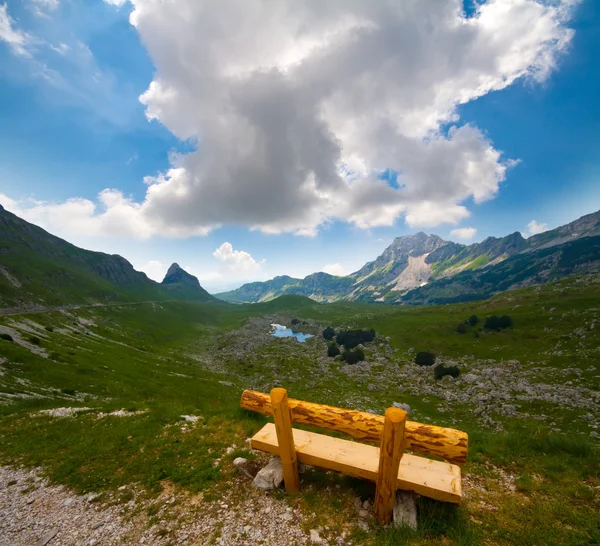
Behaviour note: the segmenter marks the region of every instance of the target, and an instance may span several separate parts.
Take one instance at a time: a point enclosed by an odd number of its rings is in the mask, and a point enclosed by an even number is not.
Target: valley
[[[308,543],[313,530],[327,544],[588,544],[598,539],[600,487],[598,437],[600,430],[600,343],[597,331],[600,305],[600,276],[588,275],[503,293],[489,300],[449,306],[399,307],[347,302],[324,305],[300,296],[285,296],[257,305],[233,305],[221,302],[158,302],[92,307],[0,317],[0,333],[13,339],[0,339],[0,462],[5,476],[14,476],[27,511],[49,503],[49,491],[74,499],[89,527],[80,530],[108,545],[121,540],[159,545],[187,543],[192,535],[197,544],[278,543],[276,513],[296,544]],[[294,398],[380,413],[393,403],[409,405],[411,420],[458,428],[470,434],[469,458],[464,470],[464,500],[460,509],[420,498],[419,529],[379,529],[372,519],[372,484],[311,468],[303,475],[302,494],[292,497],[256,492],[249,477],[232,464],[236,457],[248,458],[250,473],[266,462],[265,456],[247,449],[246,439],[261,427],[267,418],[239,410],[239,397],[245,387],[267,392],[274,386],[284,386]],[[377,338],[364,344],[365,360],[351,365],[327,356],[327,342],[320,334],[328,325],[337,329],[374,328]],[[435,379],[433,367],[415,365],[415,353],[430,350],[440,363],[461,369],[458,378]],[[304,342],[270,335],[272,322],[315,335]],[[482,329],[485,316],[510,314],[513,326],[499,331]],[[455,326],[476,314],[481,321],[461,335]],[[32,469],[48,483],[30,474],[15,474],[17,468]],[[78,536],[65,520],[63,536]],[[22,532],[38,538],[40,526]],[[91,494],[94,518],[89,515],[87,499]],[[66,486],[69,493],[59,493],[56,486]],[[92,526],[106,519],[111,525]],[[229,494],[234,483],[237,496]]]

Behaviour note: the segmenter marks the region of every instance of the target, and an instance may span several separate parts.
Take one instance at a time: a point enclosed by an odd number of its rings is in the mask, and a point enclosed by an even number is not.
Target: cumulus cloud
[[[120,7],[124,5],[127,1],[128,0],[104,0],[105,3],[118,7]]]
[[[540,223],[535,220],[531,220],[528,224],[525,231],[525,236],[527,237],[541,233],[542,233],[548,230],[548,225],[545,223]]]
[[[157,282],[161,282],[163,280],[167,270],[167,266],[161,262],[154,260],[150,260],[145,264],[136,266],[135,268],[140,271],[144,272],[149,278]]]
[[[348,273],[343,266],[339,263],[332,263],[334,264],[329,264],[324,266],[322,270],[322,271],[331,275],[338,276],[344,276],[348,274]]]
[[[453,237],[464,240],[472,240],[477,233],[477,229],[472,227],[466,227],[454,229],[450,232],[450,236]]]
[[[8,5],[6,4],[0,4],[0,41],[7,43],[14,53],[18,55],[28,56],[30,54],[27,47],[31,40],[29,35],[15,27],[13,20],[8,13]]]
[[[109,189],[122,228],[144,238],[157,233],[179,236],[206,233],[222,224],[240,225],[268,233],[288,232],[313,236],[321,226],[337,219],[364,228],[393,225],[402,215],[411,227],[431,227],[444,223],[456,224],[470,215],[465,202],[479,203],[494,198],[514,161],[503,157],[480,128],[460,121],[457,107],[527,77],[539,82],[548,77],[574,34],[567,26],[574,0],[490,0],[477,6],[474,16],[466,17],[460,0],[408,0],[301,2],[284,0],[274,3],[240,0],[133,0],[131,19],[156,68],[154,79],[140,98],[149,120],[161,123],[179,138],[197,142],[197,150],[173,157],[170,170],[146,177],[146,198],[138,203]],[[112,208],[101,193],[97,203],[86,202],[87,220],[95,229],[108,228]],[[399,173],[395,188],[378,177],[387,168]]]
[[[213,256],[219,260],[221,271],[231,276],[241,277],[241,276],[254,274],[260,271],[261,267],[265,260],[258,261],[253,258],[250,253],[242,250],[234,250],[232,244],[228,242],[225,242],[214,251]]]

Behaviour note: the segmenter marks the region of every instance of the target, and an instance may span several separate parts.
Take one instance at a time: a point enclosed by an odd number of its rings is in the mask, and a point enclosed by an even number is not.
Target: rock
[[[105,524],[105,521],[100,521],[93,525],[92,528],[94,530],[99,528]]]
[[[228,447],[226,450],[226,454],[229,455],[232,453],[233,453],[234,449],[233,447]]]
[[[416,501],[414,493],[400,490],[396,493],[396,498],[393,510],[393,521],[395,526],[407,526],[413,529],[417,529],[417,516]]]
[[[363,518],[367,518],[369,514],[369,512],[367,510],[361,509],[359,511],[359,517]]]
[[[479,379],[477,375],[471,373],[467,373],[469,374],[466,374],[462,377],[463,381],[469,383],[473,383],[477,381]]]
[[[310,539],[313,544],[324,544],[324,541],[316,530],[312,529],[311,531],[310,529]]]
[[[404,403],[393,402],[392,407],[403,409],[405,411],[409,414],[411,410],[410,406],[408,404]]]
[[[52,529],[44,534],[36,543],[35,546],[45,546],[58,534],[59,530],[57,529]]]
[[[253,482],[258,489],[265,491],[277,488],[283,483],[283,473],[281,461],[279,457],[272,457],[267,465],[258,472]]]
[[[247,462],[247,459],[246,459],[242,457],[237,457],[235,460],[234,458],[233,465],[236,467],[244,466]]]

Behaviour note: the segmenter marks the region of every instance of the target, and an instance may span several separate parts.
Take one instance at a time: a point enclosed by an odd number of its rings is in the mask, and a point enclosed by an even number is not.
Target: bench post
[[[375,502],[374,509],[375,517],[379,524],[386,525],[391,522],[396,491],[399,467],[403,449],[406,417],[406,412],[399,408],[388,408],[385,413],[385,418],[383,432],[381,438],[379,465],[377,477]]]
[[[271,399],[279,450],[279,454],[282,464],[284,482],[287,493],[294,493],[299,491],[300,483],[298,466],[293,436],[291,414],[288,404],[287,390],[281,388],[275,388],[271,390]]]

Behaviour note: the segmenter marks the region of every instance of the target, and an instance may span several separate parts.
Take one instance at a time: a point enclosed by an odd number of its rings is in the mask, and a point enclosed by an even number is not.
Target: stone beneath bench
[[[417,529],[417,516],[416,497],[414,493],[405,491],[398,490],[396,496],[396,498],[393,510],[393,518],[394,526],[407,526],[415,530]]]
[[[266,491],[279,488],[283,481],[283,472],[281,460],[279,457],[272,457],[267,465],[260,470],[256,475],[253,482],[255,487],[261,490]]]

